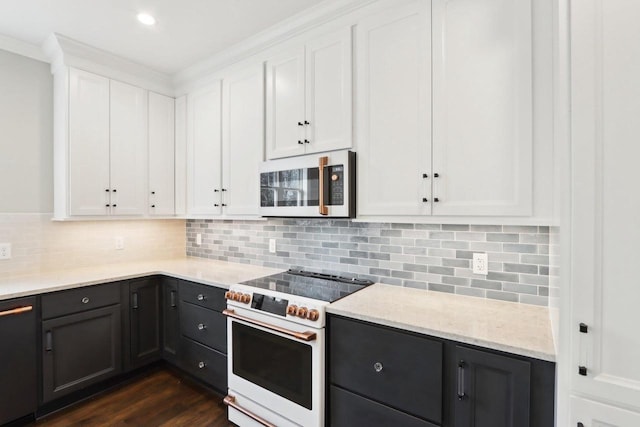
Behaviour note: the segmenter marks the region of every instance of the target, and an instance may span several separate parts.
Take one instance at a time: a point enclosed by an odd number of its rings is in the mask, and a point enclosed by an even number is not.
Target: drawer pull
[[[81,302],[84,304],[88,304],[90,301],[89,297],[86,297],[86,296],[82,298]]]
[[[0,317],[5,316],[18,314],[31,311],[33,310],[33,306],[26,306],[24,307],[18,307],[16,308],[3,311],[0,312]]]
[[[458,367],[457,395],[458,399],[458,400],[462,400],[466,397],[464,389],[465,389],[464,378],[464,372],[465,364],[464,360],[460,360]]]
[[[197,298],[198,301],[202,301],[206,300],[206,298],[203,294],[199,294],[198,293]]]
[[[383,369],[383,364],[379,362],[375,362],[373,366],[374,370],[378,373],[382,371]]]
[[[198,364],[198,368],[201,369],[205,368],[206,367],[206,363],[202,361],[201,360]]]
[[[240,315],[236,314],[234,310],[226,309],[221,313],[228,317],[240,320],[250,324],[256,325],[270,330],[278,332],[307,342],[316,340],[317,336],[315,332],[308,331],[304,332],[300,332],[294,331],[264,322],[253,319]]]
[[[198,330],[202,331],[206,329],[206,325],[205,325],[201,323],[200,322],[197,326]]]
[[[227,395],[223,401],[224,404],[235,409],[260,424],[266,427],[276,427],[275,425],[265,420],[257,415],[238,405],[234,396]]]

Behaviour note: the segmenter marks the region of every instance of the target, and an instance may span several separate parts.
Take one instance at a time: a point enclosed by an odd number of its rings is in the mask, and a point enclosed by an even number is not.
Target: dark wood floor
[[[103,393],[86,401],[50,415],[35,422],[32,426],[62,427],[73,426],[185,426],[231,427],[235,425],[227,421],[227,412],[221,397],[182,379],[174,373],[166,369],[159,369],[120,388]]]

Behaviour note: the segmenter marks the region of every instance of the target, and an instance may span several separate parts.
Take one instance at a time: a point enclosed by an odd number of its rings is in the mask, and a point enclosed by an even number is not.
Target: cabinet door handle
[[[381,362],[377,362],[373,365],[375,372],[380,373],[383,369],[383,364]]]
[[[303,142],[300,140],[298,140],[298,144],[303,145]]]
[[[111,206],[115,207],[118,205],[114,204]]]
[[[177,307],[176,306],[176,291],[171,291],[170,294],[170,306],[173,308]]]
[[[133,301],[132,303],[132,307],[133,309],[137,309],[139,308],[138,303],[138,293],[136,292],[134,292],[132,296]]]
[[[198,330],[201,331],[205,330],[207,328],[205,324],[201,323],[200,322],[197,326]]]
[[[198,368],[201,369],[205,368],[206,367],[206,363],[202,361],[201,360],[198,364]]]
[[[47,331],[45,335],[45,351],[49,352],[52,351],[52,333],[51,331]]]
[[[81,301],[84,304],[88,304],[90,301],[89,297],[86,297],[86,296],[82,298]]]
[[[117,192],[117,189],[113,189],[112,192],[115,192],[113,193]]]
[[[29,305],[31,306],[19,307],[3,311],[0,311],[0,317],[19,314],[21,313],[28,312],[33,310],[33,306]]]
[[[304,142],[305,144],[309,144],[311,142],[309,140],[305,139]]]
[[[297,122],[298,126],[303,126],[303,123],[301,122]]]
[[[458,371],[457,392],[457,396],[459,400],[463,400],[466,397],[464,389],[465,387],[464,380],[464,370],[465,364],[464,360],[460,360],[459,364],[458,365]]]
[[[155,208],[156,207],[155,203],[154,205],[151,205],[151,208]]]
[[[428,199],[426,198],[422,198],[422,202],[426,203],[427,201],[428,203]]]
[[[304,125],[310,125],[310,121],[309,123],[306,119],[304,122]]]
[[[207,298],[202,294],[198,294],[197,296],[197,300],[199,301],[203,301]]]

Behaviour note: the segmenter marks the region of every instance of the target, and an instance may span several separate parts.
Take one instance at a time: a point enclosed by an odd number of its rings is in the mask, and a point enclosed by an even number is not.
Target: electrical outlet
[[[276,253],[276,239],[270,239],[269,242],[269,252],[272,253]]]
[[[11,243],[0,243],[0,260],[3,259],[11,259],[12,256],[11,251]]]
[[[477,274],[488,275],[488,254],[484,253],[473,253],[473,273]]]
[[[202,243],[202,237],[201,233],[197,233],[196,238],[196,245],[200,246]]]
[[[124,248],[124,238],[120,236],[119,236],[115,238],[115,249],[118,250],[123,250]]]

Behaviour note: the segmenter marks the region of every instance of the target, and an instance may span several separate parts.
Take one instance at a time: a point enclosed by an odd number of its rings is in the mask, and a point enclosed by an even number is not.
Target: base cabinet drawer
[[[121,309],[119,304],[62,317],[42,322],[42,344],[43,352],[42,361],[43,365],[42,372],[43,402],[47,402],[114,376],[122,371],[121,330]]]
[[[179,360],[179,366],[183,369],[191,374],[198,379],[220,391],[226,393],[227,389],[227,356],[215,350],[183,337],[181,341],[181,350]]]
[[[43,295],[41,301],[43,319],[48,319],[56,317],[107,306],[119,303],[121,298],[120,291],[121,283],[117,282],[103,285],[90,286]]]
[[[219,312],[200,307],[189,303],[181,302],[180,307],[180,314],[181,333],[188,338],[225,353],[227,352],[226,317]]]
[[[207,308],[221,312],[226,308],[226,301],[224,297],[225,291],[224,289],[213,286],[209,286],[181,280],[179,283],[179,292],[181,300]]]
[[[437,425],[373,401],[335,386],[330,386],[329,427],[352,427],[356,426],[379,427],[399,426],[408,427],[438,427]]]
[[[329,374],[331,383],[376,401],[383,402],[393,408],[438,424],[442,422],[443,358],[443,346],[441,342],[412,334],[342,318],[331,316],[329,320]]]

